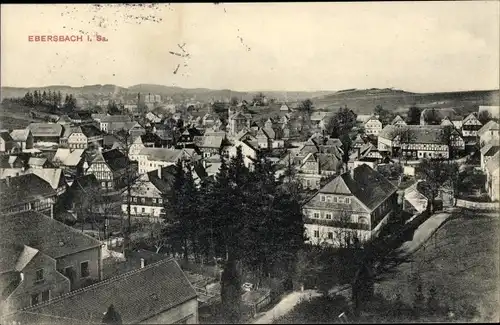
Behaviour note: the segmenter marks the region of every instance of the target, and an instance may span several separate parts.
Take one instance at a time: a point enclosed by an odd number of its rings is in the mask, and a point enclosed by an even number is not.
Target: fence
[[[457,207],[461,207],[475,210],[494,211],[498,211],[500,208],[500,203],[498,202],[477,202],[469,201],[461,199],[457,199],[456,204]]]

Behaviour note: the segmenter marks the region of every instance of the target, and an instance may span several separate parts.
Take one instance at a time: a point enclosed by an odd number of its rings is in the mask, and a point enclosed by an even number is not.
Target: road
[[[432,215],[415,230],[412,240],[406,242],[400,247],[395,251],[403,256],[411,254],[414,252],[431,237],[444,222],[451,216],[451,212],[446,211]]]
[[[273,320],[278,318],[287,314],[300,302],[304,299],[310,299],[322,295],[316,290],[305,290],[303,291],[295,291],[289,294],[285,297],[275,306],[270,310],[261,314],[257,319],[252,322],[254,324],[271,324]],[[348,294],[351,285],[345,285],[343,286],[339,286],[334,288],[329,291],[329,295],[340,294]]]

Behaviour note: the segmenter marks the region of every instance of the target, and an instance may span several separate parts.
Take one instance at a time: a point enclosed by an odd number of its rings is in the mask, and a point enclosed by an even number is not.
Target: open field
[[[500,243],[498,230],[500,225],[500,219],[490,216],[482,216],[477,213],[460,212],[443,225],[425,245],[413,254],[413,262],[400,265],[395,273],[377,285],[376,290],[388,298],[394,298],[397,293],[401,294],[404,301],[412,304],[416,286],[412,280],[416,275],[420,277],[424,293],[427,297],[430,287],[436,286],[438,298],[444,305],[461,306],[471,305],[476,307],[480,315],[478,320],[485,321],[498,321],[500,300],[498,295],[499,283],[499,265]]]

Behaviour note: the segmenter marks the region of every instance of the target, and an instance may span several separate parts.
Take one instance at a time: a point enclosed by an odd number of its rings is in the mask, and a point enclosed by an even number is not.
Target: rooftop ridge
[[[142,268],[135,269],[113,277],[104,280],[93,284],[67,293],[54,298],[47,301],[43,302],[21,309],[20,311],[29,311],[35,308],[52,304],[52,303],[57,302],[76,295],[89,290],[105,285],[109,284],[136,274],[144,271],[161,264],[173,261],[180,267],[175,258],[167,258],[147,265]]]

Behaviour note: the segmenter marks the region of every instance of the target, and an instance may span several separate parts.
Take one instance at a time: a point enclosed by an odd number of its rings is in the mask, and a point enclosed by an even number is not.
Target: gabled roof
[[[470,113],[470,114],[466,116],[463,120],[463,124],[465,124],[470,121],[476,122],[477,125],[481,125],[481,123],[477,118],[475,113]]]
[[[51,137],[60,137],[62,134],[63,129],[62,125],[55,123],[32,123],[26,128],[36,137],[40,137],[44,136]]]
[[[81,131],[86,137],[89,137],[102,136],[103,134],[100,129],[99,129],[93,125],[83,125],[79,127]]]
[[[30,131],[29,129],[14,129],[10,134],[10,135],[14,141],[23,142],[27,141]]]
[[[270,139],[275,139],[276,137],[276,132],[271,128],[263,128],[262,130],[265,132]]]
[[[48,159],[44,157],[30,157],[28,161],[28,165],[31,166],[42,166],[46,163]]]
[[[371,211],[378,207],[378,205],[387,199],[391,195],[396,192],[397,188],[381,174],[367,165],[363,164],[353,169],[353,171],[347,172],[337,177],[319,190],[319,193],[344,194],[347,195],[351,194],[356,197],[359,201]]]
[[[406,123],[403,118],[399,115],[396,115],[394,119],[392,120],[392,124],[395,124],[399,122],[404,122],[406,125]]]
[[[53,258],[57,258],[65,256],[85,250],[102,246],[100,242],[76,229],[68,226],[56,220],[46,216],[38,212],[30,210],[18,213],[4,214],[0,215],[0,245],[5,246],[16,243],[30,246]]]
[[[13,141],[13,140],[11,136],[8,131],[2,131],[0,132],[0,136],[5,142],[9,142]]]
[[[127,156],[123,154],[120,150],[116,149],[110,149],[112,150],[105,151],[101,153],[106,163],[111,169],[113,171],[117,171],[126,168],[128,165],[129,160]]]
[[[479,129],[477,133],[480,137],[490,130],[499,130],[499,124],[496,122],[492,120],[490,120]]]
[[[76,149],[72,150],[65,148],[58,148],[52,160],[53,161],[60,161],[64,166],[68,166],[73,167],[78,165],[83,157],[85,150],[86,149]]]
[[[32,168],[27,171],[33,173],[41,178],[47,182],[51,185],[52,189],[56,190],[57,189],[64,185],[65,185],[65,180],[64,175],[61,168]]]
[[[100,282],[82,289],[76,290],[35,306],[23,310],[45,315],[55,315],[82,320],[92,323],[102,323],[103,314],[112,303],[124,324],[139,323],[191,300],[196,299],[197,293],[175,259],[166,259]]]
[[[5,209],[10,207],[55,195],[56,194],[50,183],[33,173],[29,173],[18,176],[0,180],[0,207]]]

